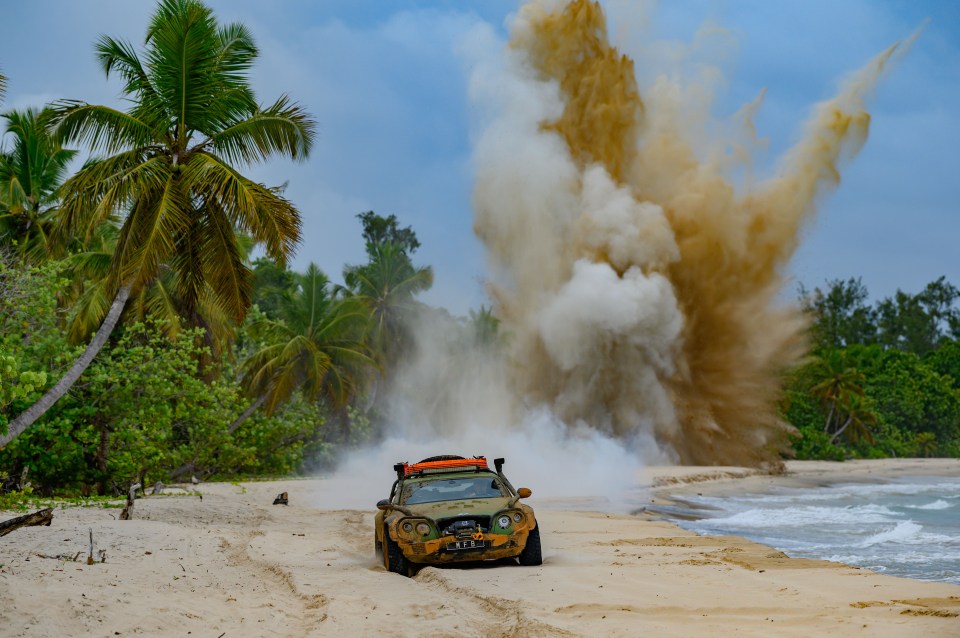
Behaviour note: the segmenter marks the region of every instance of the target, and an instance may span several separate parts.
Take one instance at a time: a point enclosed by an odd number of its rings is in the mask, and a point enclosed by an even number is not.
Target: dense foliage
[[[960,456],[960,291],[941,277],[916,294],[901,292],[868,306],[868,289],[857,279],[831,281],[824,290],[803,291],[803,301],[811,316],[814,345],[810,359],[791,375],[784,401],[784,417],[799,430],[795,448],[798,458],[873,458],[895,456]]]
[[[308,155],[316,129],[312,116],[287,96],[262,106],[250,86],[249,72],[259,53],[245,25],[221,23],[200,0],[159,0],[140,50],[126,40],[103,36],[94,47],[105,74],[120,77],[127,110],[64,99],[42,108],[2,113],[5,129],[0,154],[0,491],[30,482],[37,490],[105,494],[125,491],[129,484],[244,474],[287,473],[329,463],[339,446],[361,443],[372,433],[370,415],[377,411],[376,393],[397,354],[410,346],[401,320],[432,281],[431,269],[414,266],[410,256],[420,246],[413,229],[370,211],[360,214],[369,261],[347,268],[346,285],[336,286],[313,265],[302,275],[286,267],[300,238],[300,213],[278,188],[244,177],[242,169],[279,155],[298,160]],[[68,176],[75,145],[85,146],[88,159]],[[7,83],[0,75],[0,98]],[[267,255],[250,261],[253,251]]]

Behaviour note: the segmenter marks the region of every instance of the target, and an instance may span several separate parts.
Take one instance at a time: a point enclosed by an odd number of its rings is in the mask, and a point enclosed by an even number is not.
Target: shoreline
[[[707,486],[713,495],[714,490],[722,491],[729,481],[738,481],[738,485],[747,486],[750,490],[767,485],[813,487],[820,485],[850,482],[880,481],[904,476],[960,476],[960,459],[944,458],[909,458],[903,459],[852,460],[839,462],[823,461],[789,460],[785,462],[785,472],[781,474],[769,474],[755,469],[732,466],[707,467],[703,466],[652,466],[641,471],[639,481],[661,496],[670,490],[685,492],[693,485]]]
[[[900,477],[917,476],[933,476],[960,477],[960,459],[941,458],[921,459],[900,459],[854,460],[841,462],[825,461],[786,461],[784,474],[772,475],[755,469],[740,467],[660,466],[646,468],[639,473],[638,481],[650,491],[652,505],[674,505],[679,497],[686,495],[709,496],[721,496],[746,493],[761,494],[780,487],[811,488],[847,483],[886,482]]]
[[[955,635],[960,618],[960,586],[892,577],[824,561],[791,558],[771,548],[734,536],[699,536],[670,523],[629,515],[537,508],[544,544],[544,565],[533,569],[499,563],[468,568],[424,568],[412,579],[388,573],[373,559],[373,509],[321,509],[313,505],[318,494],[334,486],[322,479],[203,484],[195,487],[204,496],[167,496],[138,498],[131,521],[116,520],[120,510],[92,508],[57,509],[52,527],[22,528],[0,540],[0,636],[66,635],[317,636],[331,635],[466,636],[510,635],[553,636],[666,636],[771,635],[794,636],[858,634],[873,636]],[[876,480],[937,472],[958,475],[960,460],[827,463],[789,462],[785,476],[772,477],[737,468],[661,468],[646,470],[640,480],[654,500],[688,490],[717,494],[758,490],[785,482],[847,482],[853,476]],[[48,557],[86,551],[91,529],[97,550],[106,549],[106,562],[93,565]],[[274,496],[288,491],[290,506],[271,506]]]

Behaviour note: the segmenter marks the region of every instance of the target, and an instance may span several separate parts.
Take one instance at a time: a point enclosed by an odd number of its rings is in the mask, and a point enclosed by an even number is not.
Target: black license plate
[[[458,550],[479,548],[483,548],[485,545],[485,541],[471,540],[463,540],[447,544],[447,550]]]

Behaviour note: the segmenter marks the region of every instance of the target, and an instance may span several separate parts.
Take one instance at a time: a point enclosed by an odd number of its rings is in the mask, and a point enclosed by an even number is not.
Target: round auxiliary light
[[[518,512],[513,514],[513,518],[515,522],[519,523],[522,519],[523,517],[521,513]]]
[[[499,517],[497,523],[502,528],[506,528],[510,526],[511,522],[510,517],[505,515]]]
[[[430,527],[426,522],[421,522],[416,525],[416,531],[423,536],[429,535],[430,531]]]
[[[410,522],[405,522],[402,527],[404,532],[410,532],[413,530],[413,526]]]

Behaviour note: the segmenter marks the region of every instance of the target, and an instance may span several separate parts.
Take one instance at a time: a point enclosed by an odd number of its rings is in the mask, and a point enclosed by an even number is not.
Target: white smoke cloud
[[[637,267],[630,267],[621,278],[608,264],[579,260],[574,265],[572,277],[548,303],[540,314],[540,333],[547,351],[560,368],[566,371],[607,357],[606,351],[614,342],[623,341],[644,351],[655,366],[666,372],[672,372],[671,349],[680,335],[682,321],[670,283],[660,275],[645,276]]]

